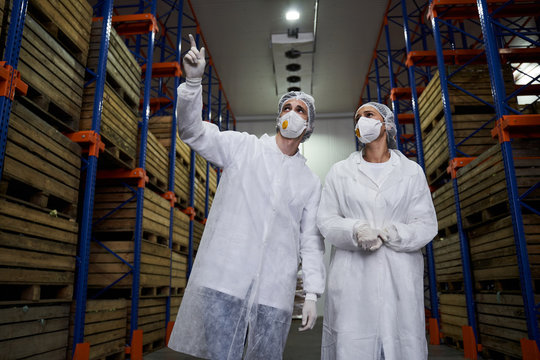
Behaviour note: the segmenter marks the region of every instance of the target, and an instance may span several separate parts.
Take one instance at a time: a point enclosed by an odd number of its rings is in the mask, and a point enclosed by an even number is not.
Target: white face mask
[[[281,135],[286,138],[296,138],[300,136],[307,127],[307,121],[302,118],[299,114],[292,110],[287,113],[278,119],[278,124]]]
[[[355,129],[356,135],[361,142],[365,144],[371,143],[379,137],[381,128],[383,123],[377,119],[364,117],[363,116],[358,119]]]

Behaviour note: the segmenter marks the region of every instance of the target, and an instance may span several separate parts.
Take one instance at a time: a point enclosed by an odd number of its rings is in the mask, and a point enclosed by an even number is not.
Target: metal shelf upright
[[[0,62],[0,179],[1,181],[3,171],[9,123],[9,118],[11,113],[12,103],[16,92],[25,95],[28,87],[23,83],[17,70],[18,63],[23,31],[27,8],[28,0],[14,0],[11,13],[10,26],[9,26],[4,57],[4,61]]]

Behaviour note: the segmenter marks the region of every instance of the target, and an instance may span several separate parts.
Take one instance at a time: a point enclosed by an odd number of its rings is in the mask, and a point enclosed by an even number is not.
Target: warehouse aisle
[[[285,350],[284,356],[284,360],[312,360],[320,359],[320,345],[322,333],[322,318],[319,318],[313,331],[301,333],[297,330],[300,324],[300,320],[294,320],[291,329]],[[454,360],[463,359],[463,353],[458,350],[445,346],[430,346],[429,351],[429,360]],[[191,360],[196,358],[182,354],[176,352],[167,348],[164,348],[145,356],[143,360]]]

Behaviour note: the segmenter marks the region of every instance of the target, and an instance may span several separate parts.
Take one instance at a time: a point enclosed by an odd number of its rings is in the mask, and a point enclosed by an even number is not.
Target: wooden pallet
[[[16,101],[13,106],[10,118],[3,177],[4,185],[0,191],[33,203],[44,208],[54,209],[61,213],[67,214],[76,219],[76,213],[80,186],[81,148],[36,115],[23,105]]]
[[[28,3],[28,13],[38,21],[47,31],[52,36],[64,47],[85,67],[88,55],[89,42],[92,14],[92,8],[86,0],[56,0],[52,1],[30,0]]]
[[[144,191],[142,230],[145,239],[168,246],[170,219],[170,202],[148,189]],[[108,239],[115,240],[124,239],[128,240],[132,239],[136,223],[136,197],[113,214],[94,225],[93,229],[99,239]],[[96,221],[132,197],[134,193],[126,187],[120,186],[97,186],[95,191],[94,210],[94,221]]]
[[[68,343],[69,321],[69,303],[58,303],[40,304],[28,303],[23,305],[13,306],[0,306],[0,346],[3,359],[54,359],[65,360]]]
[[[171,251],[167,246],[142,240],[141,245],[140,272],[140,290],[141,296],[167,296],[170,279]],[[88,280],[88,287],[107,287],[131,269],[128,266],[100,245],[96,243],[91,243],[91,250]],[[128,263],[133,264],[134,258],[134,243],[131,241],[104,241],[101,243],[114,252]],[[112,289],[131,289],[132,285],[132,275],[130,274],[115,285]]]
[[[507,294],[503,292],[498,294],[490,293],[484,293],[476,294],[475,298],[477,307],[479,336],[481,344],[488,354],[501,354],[522,359],[520,343],[520,338],[528,338],[526,321],[524,315],[523,301],[521,294]],[[536,295],[536,302],[540,302],[540,296]]]
[[[433,201],[437,216],[439,235],[444,238],[453,234],[457,233],[457,222],[453,186],[452,182],[448,182],[432,193]]]
[[[111,300],[87,300],[86,307],[84,337],[84,341],[90,343],[90,360],[110,359],[112,356],[116,360],[120,360],[125,358],[126,331],[127,311],[127,303],[126,299],[115,299]],[[69,354],[71,354],[73,339],[73,335],[75,311],[75,302],[71,307],[71,321],[69,342],[70,346],[69,350]]]
[[[509,212],[508,196],[501,150],[499,145],[495,145],[478,157],[468,165],[458,171],[458,180],[463,222],[466,229],[507,216]],[[540,140],[514,140],[513,145],[513,154],[515,161],[516,176],[519,194],[522,194],[537,182],[540,175]],[[540,188],[527,197],[527,202],[534,205],[540,203]]]
[[[492,222],[485,223],[468,231],[467,234],[469,239],[471,258],[471,264],[476,281],[512,279],[519,281],[519,271],[511,216],[506,217]],[[523,219],[531,272],[533,279],[540,279],[540,222],[537,215],[524,214]]]
[[[107,83],[104,89],[102,114],[100,131],[101,137],[106,146],[105,151],[113,158],[118,160],[118,165],[134,169],[137,149],[138,125],[140,118],[119,96]],[[81,111],[81,121],[80,126],[81,130],[91,130],[92,126],[92,119],[95,88],[95,82],[84,89],[84,98]]]
[[[149,186],[158,192],[163,193],[167,192],[168,186],[169,156],[168,152],[165,148],[149,130],[147,136],[146,165],[146,171],[149,178]],[[140,160],[139,153],[140,155],[140,133],[139,138],[137,152],[137,164]]]
[[[54,119],[59,119],[62,123],[56,126],[62,130],[66,128],[76,132],[79,127],[79,121],[83,92],[85,68],[74,58],[53,38],[30,16],[26,16],[18,66],[22,79],[29,87],[26,97],[42,110],[53,115]]]
[[[138,319],[138,329],[143,330],[143,352],[146,353],[156,350],[164,346],[164,343],[166,331],[166,326],[165,322],[166,318],[166,298],[149,298],[139,300]],[[130,304],[128,304],[128,335],[130,331],[131,308]]]
[[[111,27],[106,72],[107,82],[129,106],[132,110],[137,112],[139,108],[141,89],[141,68],[137,61],[115,29]],[[98,65],[102,26],[102,21],[97,21],[92,24],[90,43],[90,50],[88,56],[88,68],[97,71]]]
[[[48,211],[14,199],[0,198],[0,265],[0,283],[2,287],[1,296],[4,301],[56,299],[72,299],[78,232],[78,224],[71,219],[56,215],[51,215]]]

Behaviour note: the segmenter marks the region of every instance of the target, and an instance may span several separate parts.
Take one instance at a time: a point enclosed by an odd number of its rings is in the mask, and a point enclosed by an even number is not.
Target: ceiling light
[[[293,63],[286,65],[286,69],[289,71],[297,71],[301,69],[301,65],[296,63]]]
[[[289,10],[286,14],[286,19],[290,21],[298,20],[300,16],[299,12],[295,10]]]
[[[287,90],[290,92],[291,91],[301,91],[301,88],[297,86],[291,86],[290,88],[289,86]]]
[[[290,76],[288,76],[287,79],[288,82],[297,83],[295,82],[300,82],[301,79],[300,76],[292,75]]]

